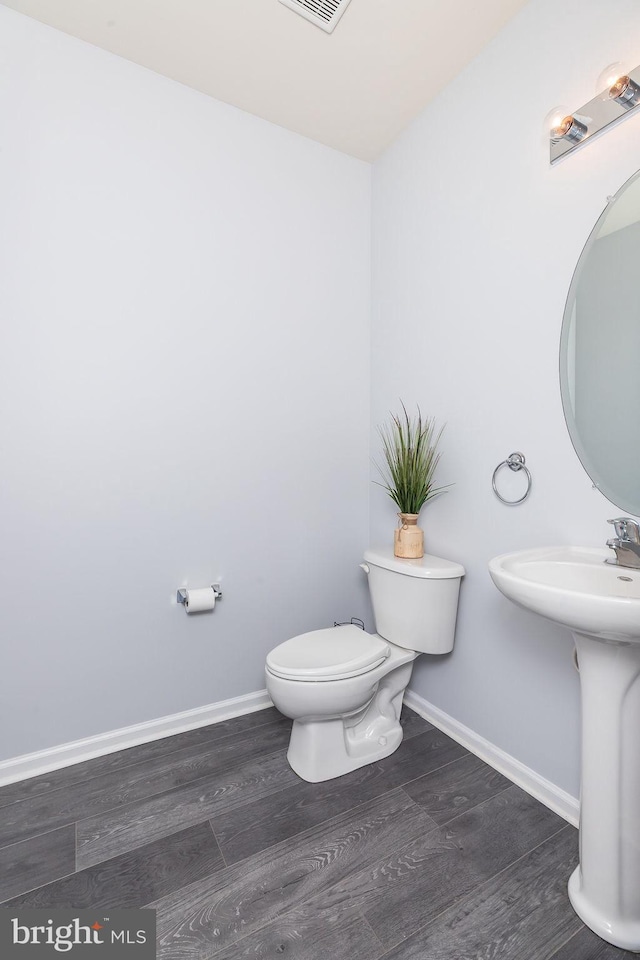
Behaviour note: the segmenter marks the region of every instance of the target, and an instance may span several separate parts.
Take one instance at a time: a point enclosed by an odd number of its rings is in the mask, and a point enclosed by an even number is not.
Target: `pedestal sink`
[[[640,570],[604,563],[612,554],[610,550],[569,547],[550,547],[499,556],[488,563],[491,576],[498,589],[511,601],[571,630],[576,643],[582,695],[582,774],[580,824],[580,863],[569,880],[569,898],[578,916],[601,938],[625,950],[640,951]]]

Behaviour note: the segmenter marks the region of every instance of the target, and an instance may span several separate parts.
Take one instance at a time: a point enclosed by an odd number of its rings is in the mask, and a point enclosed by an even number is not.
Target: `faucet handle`
[[[637,521],[627,517],[622,517],[606,521],[613,524],[616,535],[620,540],[629,541],[636,543],[640,543],[640,526]]]

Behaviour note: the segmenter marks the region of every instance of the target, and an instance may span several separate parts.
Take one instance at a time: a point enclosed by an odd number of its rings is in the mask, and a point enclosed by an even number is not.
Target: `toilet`
[[[392,754],[400,745],[403,734],[399,720],[404,693],[410,679],[415,659],[421,654],[446,654],[453,648],[460,582],[465,570],[460,564],[428,555],[411,561],[395,557],[392,549],[365,550],[363,568],[368,577],[377,634],[369,634],[352,624],[307,632],[281,643],[268,654],[266,662],[266,687],[273,703],[279,711],[294,721],[287,756],[290,766],[304,781],[319,782],[335,778]]]

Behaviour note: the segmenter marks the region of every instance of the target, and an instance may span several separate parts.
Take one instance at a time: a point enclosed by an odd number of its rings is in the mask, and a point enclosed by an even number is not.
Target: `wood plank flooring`
[[[252,960],[284,957],[293,960],[577,960],[625,960],[634,956],[604,943],[582,925],[568,903],[565,884],[577,861],[577,831],[411,711],[403,712],[404,741],[394,755],[329,783],[309,784],[300,780],[285,763],[290,722],[270,709],[82,763],[0,789],[0,902],[3,907],[153,907],[158,913],[158,960]]]

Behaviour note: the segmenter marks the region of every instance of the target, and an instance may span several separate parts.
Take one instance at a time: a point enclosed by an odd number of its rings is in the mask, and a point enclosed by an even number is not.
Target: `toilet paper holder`
[[[185,604],[187,600],[187,588],[180,588],[177,592],[177,603],[181,604]],[[211,585],[216,601],[222,599],[223,595],[219,584],[215,583]]]

